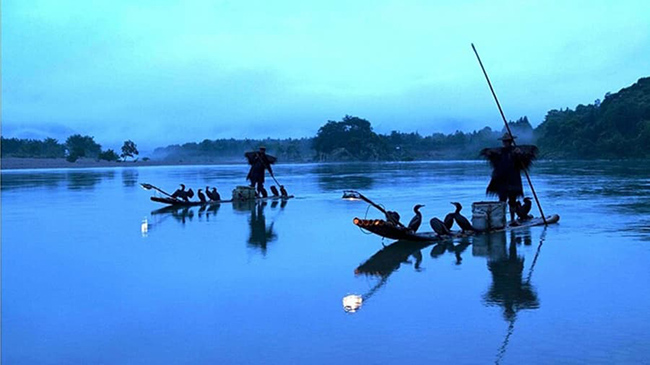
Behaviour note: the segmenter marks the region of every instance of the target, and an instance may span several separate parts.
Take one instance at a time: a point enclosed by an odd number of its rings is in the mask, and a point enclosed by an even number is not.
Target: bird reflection
[[[460,238],[459,242],[455,245],[453,241],[442,241],[437,243],[432,249],[430,253],[430,256],[435,259],[448,252],[454,254],[456,258],[456,264],[459,265],[462,263],[462,259],[461,254],[473,243],[468,236],[465,236]]]
[[[355,274],[358,275],[362,274],[367,275],[383,277],[387,277],[400,267],[402,263],[411,263],[408,258],[412,256],[415,258],[414,268],[419,271],[422,258],[421,250],[431,244],[426,242],[397,241],[383,248],[372,256],[361,265],[355,269]]]
[[[361,296],[353,295],[344,297],[344,309],[348,312],[355,312],[360,306],[377,292],[382,287],[386,284],[390,275],[394,272],[399,269],[402,263],[413,263],[408,259],[412,256],[415,260],[413,266],[416,271],[421,271],[420,266],[423,258],[421,250],[431,244],[426,242],[397,241],[384,247],[355,269],[355,275],[364,275],[368,276],[379,277],[380,281],[367,292]],[[349,304],[350,301],[359,304],[355,306]]]
[[[190,222],[194,219],[195,215],[198,216],[199,221],[210,221],[210,219],[215,217],[222,204],[212,204],[198,207],[184,207],[170,206],[158,209],[151,212],[151,216],[157,216],[156,224],[159,224],[169,217],[171,217],[178,222],[184,225],[188,222]]]

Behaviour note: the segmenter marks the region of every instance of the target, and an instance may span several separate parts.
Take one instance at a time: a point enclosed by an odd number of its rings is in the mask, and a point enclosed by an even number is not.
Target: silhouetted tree
[[[65,145],[67,153],[67,160],[71,162],[76,161],[79,157],[97,158],[101,152],[101,145],[94,141],[94,137],[88,136],[82,136],[78,133],[67,138]]]
[[[136,145],[133,141],[129,140],[126,140],[121,148],[122,153],[121,156],[125,161],[127,156],[133,158],[134,156],[139,154],[139,152]]]
[[[341,122],[329,121],[320,128],[314,140],[313,145],[315,151],[319,154],[321,159],[334,154],[339,158],[355,160],[377,160],[386,158],[388,149],[385,143],[377,134],[373,132],[370,122],[361,118],[346,115]]]

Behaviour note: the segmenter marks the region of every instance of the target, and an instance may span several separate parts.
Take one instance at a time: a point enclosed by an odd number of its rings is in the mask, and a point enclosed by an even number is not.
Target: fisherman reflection
[[[503,315],[506,320],[510,322],[514,321],[517,311],[524,309],[535,309],[539,307],[539,303],[537,295],[529,280],[524,281],[523,277],[524,257],[517,254],[517,234],[511,230],[509,243],[507,249],[504,247],[502,251],[497,249],[491,250],[496,253],[500,251],[504,254],[489,255],[488,264],[488,268],[492,276],[492,284],[488,291],[484,296],[484,303],[491,306],[499,306],[503,308]],[[506,233],[502,231],[503,239],[503,244],[505,247],[505,237]],[[528,236],[530,239],[530,233],[528,232]]]
[[[251,215],[249,220],[250,228],[250,236],[248,240],[249,245],[259,248],[264,256],[266,254],[267,248],[267,244],[277,239],[277,235],[273,230],[273,223],[267,226],[264,213],[264,209],[267,204],[266,202],[261,202],[251,209]]]

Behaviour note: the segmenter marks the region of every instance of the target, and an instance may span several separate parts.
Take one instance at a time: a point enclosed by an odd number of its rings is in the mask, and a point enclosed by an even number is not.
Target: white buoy
[[[363,301],[363,299],[360,295],[351,295],[345,296],[342,301],[343,303],[344,310],[347,312],[352,313],[356,312],[361,306]]]
[[[148,231],[148,226],[149,226],[148,222],[147,217],[144,217],[144,218],[141,225],[141,232],[143,236],[146,236]]]

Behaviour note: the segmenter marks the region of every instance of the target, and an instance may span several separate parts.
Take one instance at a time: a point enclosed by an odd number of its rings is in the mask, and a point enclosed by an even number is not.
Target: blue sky
[[[486,126],[501,128],[500,117],[471,48],[474,42],[491,78],[507,117],[513,120],[526,115],[535,127],[542,121],[547,111],[590,103],[650,75],[650,2],[646,1],[337,1],[203,1],[135,1],[7,0],[2,2],[2,132],[4,137],[53,137],[63,140],[72,133],[88,134],[105,147],[116,148],[127,138],[145,148],[216,138],[312,137],[326,120],[339,120],[346,114],[368,118],[377,132],[388,133],[392,130],[429,134],[435,132],[471,131]]]

